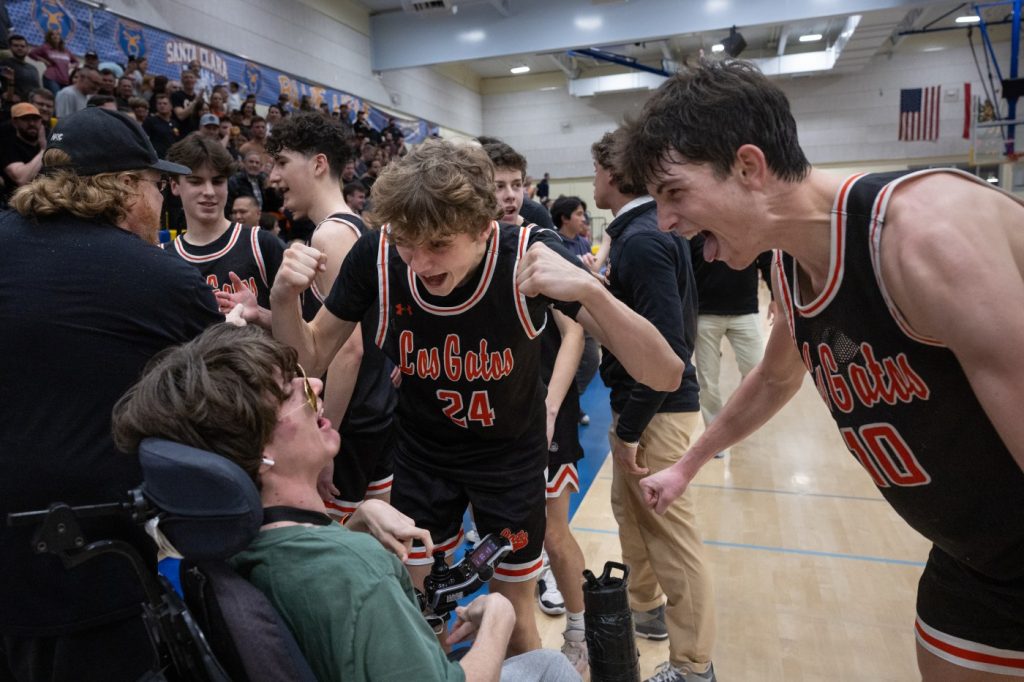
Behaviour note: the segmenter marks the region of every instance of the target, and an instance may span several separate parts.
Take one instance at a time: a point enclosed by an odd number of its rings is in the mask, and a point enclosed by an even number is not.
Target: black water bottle
[[[584,570],[585,581],[583,588],[586,634],[592,682],[640,682],[639,654],[635,641],[632,614],[627,593],[629,566],[614,562],[606,562],[603,573],[597,578],[590,570]],[[612,577],[611,573],[615,568],[621,571],[621,577]]]

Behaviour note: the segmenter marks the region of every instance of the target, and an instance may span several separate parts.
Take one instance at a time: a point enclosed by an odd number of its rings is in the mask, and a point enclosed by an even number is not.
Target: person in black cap
[[[13,194],[10,211],[0,213],[0,409],[0,521],[11,512],[41,509],[58,500],[74,505],[118,501],[142,479],[135,459],[115,450],[110,434],[111,408],[157,352],[195,337],[210,324],[223,320],[210,289],[195,269],[155,247],[164,173],[188,173],[190,169],[160,160],[139,125],[123,114],[92,107],[61,120],[49,139],[40,176]],[[104,557],[67,570],[55,556],[34,554],[30,545],[34,529],[10,528],[0,524],[0,675],[2,680],[137,680],[153,666],[153,654],[140,617],[141,590],[126,561]],[[88,541],[109,538],[127,540],[155,563],[155,551],[146,536],[124,521],[90,520],[83,524]]]

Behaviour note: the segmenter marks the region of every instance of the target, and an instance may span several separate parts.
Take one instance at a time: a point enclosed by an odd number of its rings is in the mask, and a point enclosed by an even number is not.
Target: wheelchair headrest
[[[184,557],[196,560],[225,559],[246,548],[256,536],[262,523],[262,505],[258,490],[248,475],[234,463],[219,455],[167,440],[148,437],[139,446],[139,458],[144,479],[142,491],[146,498],[163,513],[159,527],[167,538]]]

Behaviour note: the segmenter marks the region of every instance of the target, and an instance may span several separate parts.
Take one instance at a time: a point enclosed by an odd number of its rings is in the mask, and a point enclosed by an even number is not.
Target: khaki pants
[[[690,488],[668,508],[663,516],[658,515],[644,505],[639,483],[640,477],[628,474],[613,465],[612,508],[618,525],[623,560],[630,568],[628,591],[632,608],[638,611],[652,610],[667,600],[665,615],[670,647],[670,660],[676,667],[689,666],[697,672],[705,670],[710,662],[715,634],[715,620],[712,582],[704,558],[704,547],[696,525],[694,491]],[[699,412],[657,413],[643,433],[637,452],[637,464],[655,473],[669,467],[688,449],[691,437],[699,422]],[[619,415],[614,414],[611,430],[613,435]]]

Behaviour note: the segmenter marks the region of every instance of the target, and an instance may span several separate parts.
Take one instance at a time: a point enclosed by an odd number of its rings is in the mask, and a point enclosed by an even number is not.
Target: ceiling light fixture
[[[530,67],[526,65],[521,65],[510,68],[510,72],[517,75],[526,73],[530,71]]]
[[[962,24],[971,24],[980,23],[981,17],[977,15],[967,15],[965,16],[960,16],[955,19],[955,23]]]
[[[823,36],[819,33],[813,33],[799,36],[799,42],[815,42],[821,40]]]

